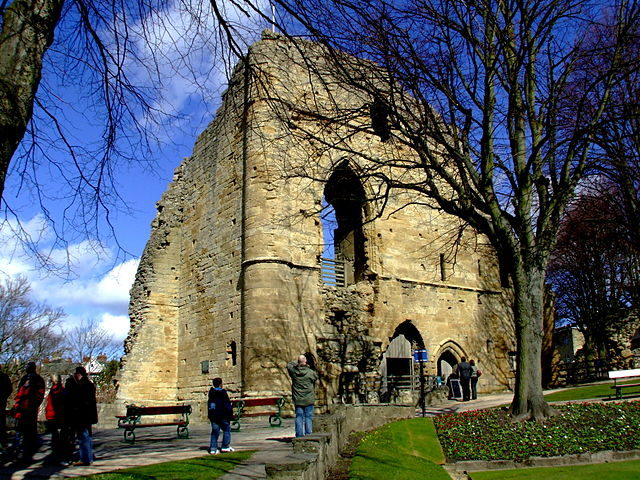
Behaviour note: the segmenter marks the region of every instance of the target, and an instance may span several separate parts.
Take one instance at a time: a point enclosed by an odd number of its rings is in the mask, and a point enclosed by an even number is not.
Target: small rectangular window
[[[200,362],[201,364],[201,373],[204,374],[208,374],[209,372],[209,361],[207,360],[205,360]]]

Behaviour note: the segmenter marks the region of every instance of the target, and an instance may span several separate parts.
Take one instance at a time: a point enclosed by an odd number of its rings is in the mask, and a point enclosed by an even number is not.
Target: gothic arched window
[[[324,190],[327,211],[323,217],[327,226],[325,230],[325,245],[332,243],[335,259],[345,261],[347,283],[363,280],[366,269],[365,238],[363,230],[365,195],[364,189],[357,176],[345,161],[336,168],[328,180]],[[325,251],[332,250],[325,247]]]

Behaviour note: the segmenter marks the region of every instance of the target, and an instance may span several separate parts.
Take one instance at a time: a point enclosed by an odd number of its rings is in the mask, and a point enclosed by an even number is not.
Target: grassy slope
[[[349,478],[366,480],[385,479],[411,479],[418,478],[449,479],[448,475],[438,465],[444,461],[432,421],[424,423],[422,419],[412,419],[388,425],[375,432],[369,433],[360,446],[351,466]],[[474,480],[524,480],[545,478],[563,480],[623,480],[640,478],[640,460],[596,465],[526,469],[475,473],[470,477]],[[564,401],[603,398],[609,398],[612,392],[611,383],[598,384],[578,387],[547,395],[547,401]],[[423,446],[414,446],[415,441],[423,442]]]
[[[589,399],[613,399],[615,392],[611,387],[614,382],[606,382],[597,384],[580,386],[545,395],[545,399],[550,402],[557,401],[586,400]],[[638,379],[619,382],[621,384],[638,383]],[[636,392],[640,391],[640,388],[636,390]]]
[[[366,435],[363,439],[352,462],[350,470],[350,478],[361,480],[387,479],[402,480],[414,480],[418,478],[428,478],[432,480],[449,480],[450,478],[441,466],[444,462],[444,456],[436,435],[432,420],[419,418],[400,421],[389,424]]]

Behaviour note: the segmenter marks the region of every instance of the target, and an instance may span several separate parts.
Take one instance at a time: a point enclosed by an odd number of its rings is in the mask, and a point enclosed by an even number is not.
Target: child
[[[208,417],[211,423],[212,430],[211,432],[209,453],[214,454],[232,452],[235,450],[230,446],[231,438],[231,421],[233,417],[233,412],[230,400],[226,390],[222,388],[222,378],[214,378],[212,382],[214,386],[209,390],[208,397]],[[221,429],[223,433],[221,449],[218,449],[218,438]]]

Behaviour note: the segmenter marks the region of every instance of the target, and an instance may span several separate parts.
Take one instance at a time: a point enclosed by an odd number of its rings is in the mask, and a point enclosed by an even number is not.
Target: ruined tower
[[[320,405],[345,400],[355,387],[360,401],[384,400],[397,380],[413,375],[412,350],[425,348],[430,356],[424,371],[445,377],[461,356],[476,359],[484,373],[479,390],[505,389],[513,377],[509,354],[514,345],[509,303],[502,289],[495,257],[485,238],[461,227],[459,220],[436,210],[404,190],[384,191],[369,172],[368,158],[395,159],[413,155],[399,142],[390,141],[375,100],[354,91],[324,68],[324,50],[317,45],[268,34],[251,48],[246,60],[237,67],[215,119],[198,138],[192,156],[182,163],[161,200],[131,293],[131,323],[118,396],[121,402],[157,403],[190,402],[201,405],[212,378],[219,375],[234,395],[290,394],[285,364],[304,352],[312,354],[321,379],[318,391]],[[351,112],[351,133],[338,121],[327,120],[337,109]],[[352,129],[354,121],[363,128]]]

